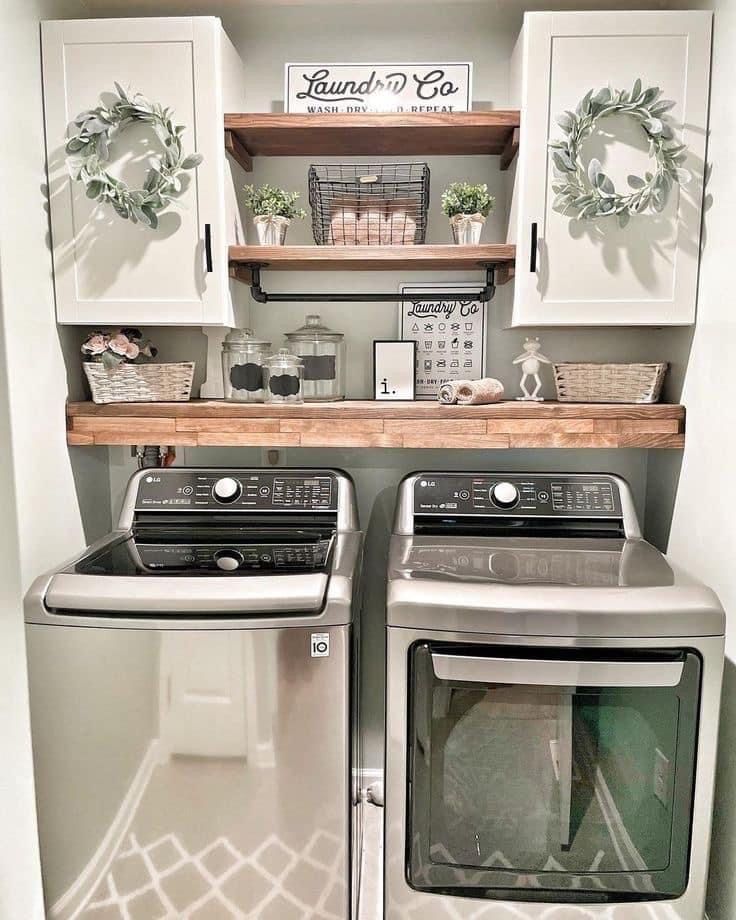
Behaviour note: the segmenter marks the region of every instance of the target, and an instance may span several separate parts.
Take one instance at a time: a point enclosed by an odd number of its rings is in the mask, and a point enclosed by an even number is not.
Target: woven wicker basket
[[[99,362],[82,362],[91,390],[93,402],[99,404],[122,402],[153,402],[188,401],[191,393],[195,363],[191,362],[152,364],[138,364],[124,363],[109,371]]]
[[[654,403],[659,400],[665,375],[668,367],[667,363],[647,364],[606,364],[584,363],[562,363],[553,365],[557,392],[557,397],[560,402],[625,403]]]

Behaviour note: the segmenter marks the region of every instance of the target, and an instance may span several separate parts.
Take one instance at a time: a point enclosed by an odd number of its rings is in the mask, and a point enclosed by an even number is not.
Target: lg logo
[[[311,634],[311,657],[328,657],[330,653],[330,641],[329,634],[325,633],[319,633],[315,634]]]

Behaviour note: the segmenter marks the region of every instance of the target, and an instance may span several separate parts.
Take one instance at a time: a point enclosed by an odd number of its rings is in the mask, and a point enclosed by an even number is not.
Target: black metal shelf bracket
[[[258,304],[299,302],[306,303],[353,302],[376,303],[401,301],[414,303],[432,300],[458,300],[458,291],[444,290],[439,284],[436,290],[424,290],[420,293],[402,292],[397,291],[389,293],[365,292],[348,293],[339,292],[317,293],[268,293],[263,289],[261,281],[261,270],[264,266],[259,263],[251,263],[246,266],[250,272],[250,294]],[[496,264],[485,264],[480,266],[486,269],[485,285],[476,292],[471,290],[463,291],[463,299],[488,303],[493,299],[496,291],[495,274]]]

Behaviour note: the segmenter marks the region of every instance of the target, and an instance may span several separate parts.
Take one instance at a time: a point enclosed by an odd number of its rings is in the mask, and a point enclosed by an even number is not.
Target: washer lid
[[[247,581],[235,578],[216,579],[160,577],[152,580],[126,576],[111,578],[105,576],[79,575],[61,573],[52,578],[45,596],[45,604],[48,610],[95,614],[132,614],[144,616],[195,614],[216,616],[237,615],[316,613],[323,607],[328,581],[327,574],[257,576]]]
[[[396,538],[393,545],[401,548],[396,557],[392,556],[391,576],[424,581],[462,582],[490,586],[494,584],[548,586],[552,585],[584,588],[665,586],[674,584],[675,578],[673,570],[658,550],[642,540],[628,541],[617,538],[576,539],[513,537],[463,537],[415,536],[403,539]]]
[[[89,551],[67,571],[76,574],[116,578],[127,577],[133,580],[168,578],[249,578],[275,575],[324,573],[328,570],[335,539],[334,529],[329,527],[292,529],[278,528],[207,527],[203,526],[174,533],[165,529],[154,527],[110,541],[100,549]]]
[[[642,540],[619,541],[511,538],[465,538],[409,537],[393,536],[390,546],[387,621],[392,626],[504,635],[637,637],[724,635],[726,617],[715,593],[671,566],[654,547]]]

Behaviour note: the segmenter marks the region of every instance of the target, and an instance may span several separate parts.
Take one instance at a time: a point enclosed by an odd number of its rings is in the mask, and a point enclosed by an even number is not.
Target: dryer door
[[[528,650],[420,643],[411,649],[410,686],[408,880],[418,890],[485,898],[569,901],[615,901],[679,897],[685,890],[687,881],[701,663],[698,655],[686,649],[621,653],[608,651]]]

